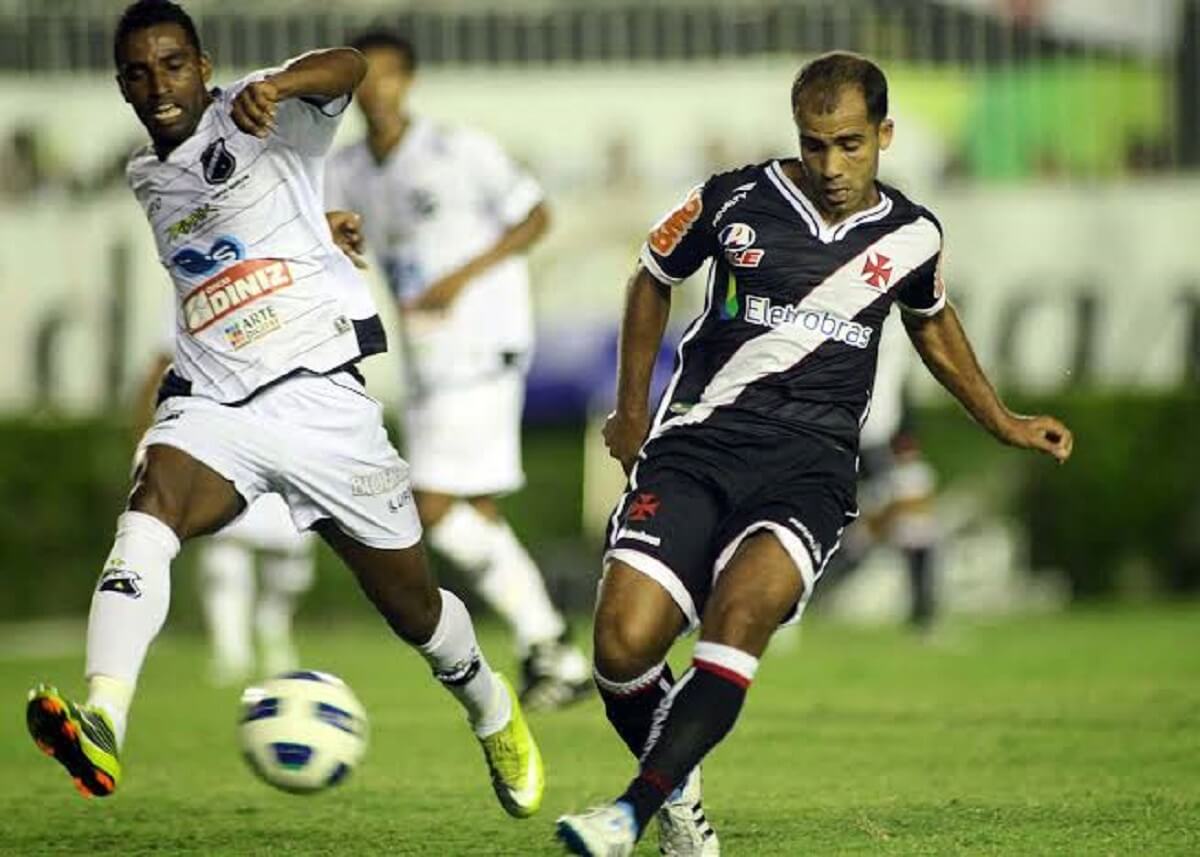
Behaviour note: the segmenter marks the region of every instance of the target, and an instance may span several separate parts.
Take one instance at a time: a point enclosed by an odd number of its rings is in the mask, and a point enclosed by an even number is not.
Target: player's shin
[[[434,676],[454,695],[467,711],[469,722],[477,735],[483,737],[496,732],[507,723],[511,715],[511,700],[480,651],[470,616],[463,602],[451,592],[441,588],[441,614],[430,640],[416,647],[433,669]]]
[[[88,704],[102,708],[111,718],[118,743],[123,741],[129,705],[148,647],[165,622],[170,598],[170,564],[179,550],[180,542],[173,530],[153,516],[130,510],[119,517],[115,542],[93,595],[87,633],[86,675],[89,681]]]
[[[649,821],[667,800],[673,791],[701,761],[731,730],[740,712],[748,689],[758,666],[758,658],[729,646],[703,641],[696,645],[692,666],[666,696],[657,710],[639,773],[619,800],[632,807],[638,830],[643,831]]]
[[[625,682],[612,681],[596,670],[594,676],[609,721],[635,757],[640,759],[645,749],[654,719],[655,712],[674,684],[674,679],[669,666],[665,661],[656,665],[642,675]]]

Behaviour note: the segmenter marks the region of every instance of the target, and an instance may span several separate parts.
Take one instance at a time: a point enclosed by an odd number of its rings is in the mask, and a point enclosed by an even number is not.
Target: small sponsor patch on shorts
[[[379,469],[370,473],[351,476],[351,492],[353,496],[374,496],[395,491],[403,485],[407,477],[407,470],[402,465]]]
[[[644,532],[622,528],[617,533],[617,540],[627,539],[642,542],[656,547],[661,545],[662,538]]]

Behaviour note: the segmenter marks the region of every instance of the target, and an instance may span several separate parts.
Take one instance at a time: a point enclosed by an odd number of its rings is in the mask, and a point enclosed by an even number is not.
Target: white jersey
[[[538,182],[520,169],[490,137],[473,130],[443,127],[419,117],[412,120],[399,144],[379,164],[364,141],[339,151],[330,160],[326,183],[328,208],[355,210],[363,215],[364,238],[381,263],[393,293],[402,301],[411,299],[491,246],[509,229],[525,220],[543,197]],[[460,380],[496,371],[504,354],[528,352],[532,344],[532,313],[527,263],[523,256],[510,256],[476,278],[462,291],[445,316],[435,322],[411,317],[407,326],[421,374],[436,382]]]
[[[233,98],[247,84],[274,72],[264,69],[215,94],[194,133],[161,161],[150,146],[134,154],[127,168],[128,179],[152,226],[162,264],[167,268],[176,290],[175,383],[186,391],[225,403],[242,402],[266,384],[302,369],[322,374],[386,348],[383,330],[366,283],[334,243],[323,215],[323,163],[349,96],[321,105],[294,98],[278,104],[277,129],[264,140],[241,132],[229,117]]]

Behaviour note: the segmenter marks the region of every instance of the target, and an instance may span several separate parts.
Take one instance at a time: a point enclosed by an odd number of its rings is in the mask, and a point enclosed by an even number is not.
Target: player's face
[[[800,99],[794,117],[799,131],[801,158],[810,187],[816,196],[815,203],[827,214],[839,219],[868,207],[877,201],[876,181],[880,152],[890,145],[893,129],[890,118],[876,124],[870,120],[862,90],[856,86],[847,86],[842,89],[832,110],[826,110],[820,99]]]
[[[399,51],[388,48],[373,48],[364,52],[369,68],[356,93],[358,104],[368,125],[376,126],[395,121],[402,113],[413,78],[405,58]]]
[[[158,24],[130,33],[120,46],[117,80],[125,99],[132,107],[160,152],[170,151],[193,134],[211,98],[207,89],[212,69],[207,56],[198,52],[190,42],[183,28],[176,24]]]

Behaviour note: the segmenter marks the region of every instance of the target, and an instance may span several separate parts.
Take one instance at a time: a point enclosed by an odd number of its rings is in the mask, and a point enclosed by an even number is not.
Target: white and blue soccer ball
[[[244,756],[253,771],[270,785],[292,793],[312,793],[332,787],[344,781],[362,759],[368,741],[368,723],[365,709],[345,682],[331,674],[314,671],[296,671],[279,675],[244,691],[241,699],[240,742]]]

